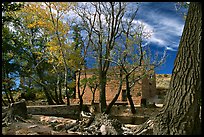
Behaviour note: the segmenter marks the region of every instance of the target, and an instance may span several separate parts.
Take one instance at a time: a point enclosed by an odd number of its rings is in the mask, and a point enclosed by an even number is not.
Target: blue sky
[[[152,36],[148,39],[144,41],[146,43],[143,45],[148,45],[152,51],[152,55],[157,52],[161,58],[162,54],[163,55],[164,50],[167,50],[167,57],[165,63],[161,66],[157,68],[155,70],[157,74],[171,74],[174,66],[174,60],[175,60],[178,49],[179,44],[183,29],[185,21],[182,14],[180,13],[187,13],[187,9],[183,8],[181,8],[178,12],[176,9],[176,3],[174,2],[141,2],[135,19],[134,20],[135,25],[139,24],[143,24],[144,25],[147,32],[152,32]],[[137,2],[129,2],[128,4],[128,8],[131,13],[131,9],[135,10],[137,6]],[[93,66],[94,59],[93,61],[90,57],[88,62],[92,63],[87,65],[89,66]]]
[[[175,4],[177,3],[173,2],[142,2],[140,6],[136,20],[143,22],[145,26],[146,24],[148,29],[153,30],[153,34],[152,36],[147,42],[150,46],[153,52],[154,51],[161,53],[161,56],[164,49],[167,49],[167,55],[168,55],[165,63],[160,67],[156,69],[156,73],[159,74],[171,74],[173,69],[174,63],[178,49],[179,44],[183,29],[185,21],[182,14],[181,13],[187,12],[187,9],[182,8],[180,11],[176,11]],[[134,6],[134,3],[130,5]]]

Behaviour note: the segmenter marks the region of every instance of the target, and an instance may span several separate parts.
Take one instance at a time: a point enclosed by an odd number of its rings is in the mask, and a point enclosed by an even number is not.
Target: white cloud
[[[168,47],[167,45],[166,50],[174,51],[178,51],[177,50],[172,48],[173,47]]]
[[[152,33],[152,35],[149,39],[145,39],[145,41],[147,41],[145,45],[147,45],[147,43],[150,44],[151,42],[158,45],[159,46],[163,46],[167,44],[165,40],[164,40],[160,37],[160,33],[158,33],[154,32],[155,29],[153,28],[155,27],[141,20],[133,20],[133,24],[138,25],[142,25],[140,24],[144,25],[144,32],[148,33]]]
[[[155,37],[157,36],[153,34],[153,35],[149,40],[149,41],[158,45],[159,46],[165,46],[166,45],[166,41],[158,37]]]
[[[149,44],[153,44],[160,47],[166,47],[168,51],[169,50],[174,51],[176,50],[173,48],[177,48],[179,44],[178,43],[183,30],[184,24],[183,24],[179,21],[173,18],[169,18],[162,15],[157,15],[150,14],[150,15],[145,17],[149,18],[148,20],[151,20],[151,22],[146,22],[140,19],[138,20],[133,20],[133,24],[138,25],[143,24],[144,26],[144,30],[147,34],[148,32],[152,34],[150,38],[144,40]],[[176,38],[177,40],[174,39]]]
[[[172,35],[181,36],[183,29],[184,25],[177,20],[173,18],[168,18],[163,16],[159,16],[158,23],[160,24],[157,24],[162,26],[161,28],[162,30],[166,30],[166,34],[167,32],[170,33]]]
[[[152,3],[143,3],[144,7],[140,8],[139,11],[140,11],[138,16],[142,17],[138,20],[148,27],[145,28],[154,32],[153,33],[150,39],[147,40],[148,42],[160,47],[166,47],[167,50],[175,51],[177,49],[179,45],[179,41],[183,31],[184,25],[184,23],[181,17],[180,16],[176,16],[176,12],[175,15],[173,10],[172,9],[171,13],[163,12],[161,9],[164,7],[160,7],[164,5],[162,5],[158,8],[154,6],[152,8]],[[165,7],[165,8],[169,8],[167,7],[169,6]]]

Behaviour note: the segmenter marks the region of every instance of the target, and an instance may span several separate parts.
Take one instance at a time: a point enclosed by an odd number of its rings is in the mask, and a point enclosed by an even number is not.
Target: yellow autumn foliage
[[[74,51],[74,48],[70,46],[72,45],[66,42],[69,35],[68,34],[70,28],[69,26],[69,22],[67,22],[64,18],[75,3],[67,2],[26,2],[24,8],[17,12],[16,16],[20,17],[27,28],[27,29],[31,29],[35,28],[40,29],[44,36],[48,37],[48,42],[44,45],[46,46],[45,51],[45,53],[41,53],[44,55],[40,55],[39,58],[43,56],[47,58],[47,62],[52,64],[56,66],[58,68],[62,68],[64,65],[63,56],[62,51],[65,55],[66,62],[68,66],[72,66],[75,68],[79,67],[81,60],[79,52]],[[62,46],[61,48],[59,42],[60,42]],[[58,36],[56,35],[58,32]],[[50,9],[51,6],[51,11]]]

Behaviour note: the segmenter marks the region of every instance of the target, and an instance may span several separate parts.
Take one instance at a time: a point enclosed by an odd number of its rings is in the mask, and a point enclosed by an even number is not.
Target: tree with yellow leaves
[[[44,88],[45,93],[47,97],[49,104],[53,104],[52,98],[57,102],[63,103],[62,98],[59,98],[59,102],[56,98],[54,99],[51,94],[48,93],[48,88],[45,88],[48,80],[45,80],[43,75],[40,69],[41,64],[46,63],[51,67],[50,71],[46,70],[50,75],[57,76],[57,89],[61,95],[61,74],[64,73],[64,84],[63,86],[67,96],[67,102],[69,106],[68,79],[68,73],[69,69],[76,69],[78,60],[80,60],[79,53],[75,51],[73,47],[68,41],[69,24],[64,20],[65,16],[70,9],[73,4],[71,3],[65,3],[61,2],[57,3],[50,2],[40,3],[30,2],[25,4],[24,8],[14,15],[20,17],[22,20],[23,25],[19,29],[21,33],[25,36],[27,43],[28,41],[29,48],[33,50],[31,53],[36,55],[35,56],[38,61],[33,65],[35,70],[39,76],[41,84]],[[43,47],[41,51],[36,51],[38,45],[34,42],[37,41],[41,38],[44,40]]]

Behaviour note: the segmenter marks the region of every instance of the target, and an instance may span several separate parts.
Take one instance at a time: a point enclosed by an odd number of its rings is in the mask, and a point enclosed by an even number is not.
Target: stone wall
[[[43,106],[27,106],[27,110],[28,114],[36,115],[40,115],[55,116],[60,116],[67,117],[75,119],[79,117],[79,106],[77,105],[73,105],[69,106],[65,105],[47,105]]]
[[[153,99],[156,95],[157,94],[156,91],[157,93],[156,86],[156,76],[154,72],[150,72],[150,74],[144,78],[142,80],[142,97],[143,99],[147,99],[148,102]]]
[[[151,98],[155,96],[156,94],[156,80],[155,76],[154,71],[151,72],[151,78],[148,76],[137,82],[134,86],[131,92],[131,95],[135,105],[140,105],[141,101],[141,98]],[[108,75],[106,89],[106,98],[107,104],[111,102],[115,95],[117,94],[119,86],[119,80],[117,72],[117,70],[111,70],[114,71],[113,73],[109,72]],[[84,96],[83,94],[83,99],[84,103],[91,103],[93,96],[92,98],[92,93],[90,88],[88,87],[90,86],[86,86]],[[89,69],[91,70],[87,70],[86,75],[87,78],[89,78],[93,76],[96,70],[94,69]],[[100,94],[99,89],[97,89],[95,95],[95,102],[98,103],[99,101],[99,96]],[[126,102],[130,103],[127,101],[123,101],[122,98],[122,91],[121,92],[118,98],[117,102]],[[135,76],[136,77],[142,74],[143,71],[141,71],[137,70],[137,73],[134,74]],[[127,90],[126,89],[125,81],[124,81],[122,86],[122,90],[123,90]],[[85,78],[84,72],[82,71],[81,75],[81,79]],[[77,87],[78,74],[76,76],[76,85]],[[83,89],[83,86],[80,87],[81,93]],[[77,97],[75,101],[73,100],[75,103],[78,97],[79,96],[75,96]],[[78,89],[76,89],[76,93],[78,93]]]

